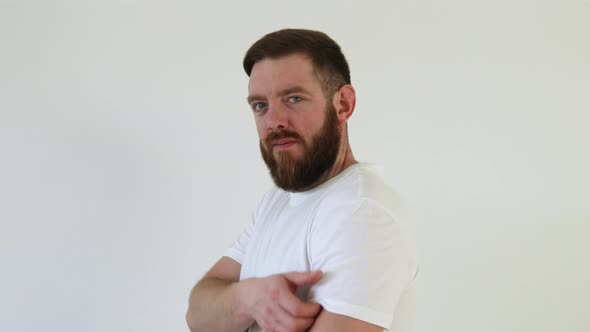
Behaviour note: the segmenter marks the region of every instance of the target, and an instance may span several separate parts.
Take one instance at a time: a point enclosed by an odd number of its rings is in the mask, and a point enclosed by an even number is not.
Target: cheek
[[[305,122],[300,124],[300,128],[305,128],[300,131],[300,134],[304,135],[307,139],[309,139],[320,132],[325,120],[327,120],[323,117],[315,117],[317,118],[310,119],[306,119],[306,121]]]
[[[266,137],[266,133],[264,129],[264,127],[262,123],[263,122],[258,119],[255,119],[255,123],[257,132],[260,139],[264,139]]]

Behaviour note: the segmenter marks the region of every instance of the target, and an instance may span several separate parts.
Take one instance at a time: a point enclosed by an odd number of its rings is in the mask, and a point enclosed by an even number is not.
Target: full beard
[[[278,187],[291,192],[300,192],[308,189],[320,179],[333,165],[337,157],[341,138],[339,123],[334,106],[329,102],[326,111],[326,117],[323,125],[319,132],[313,136],[309,145],[297,133],[286,131],[274,132],[268,135],[265,142],[260,141],[260,148],[262,156],[268,168],[274,182]],[[279,152],[276,158],[272,150],[272,141],[282,138],[292,138],[297,139],[299,143],[303,145],[304,152],[302,157],[298,160],[294,159],[288,152]]]

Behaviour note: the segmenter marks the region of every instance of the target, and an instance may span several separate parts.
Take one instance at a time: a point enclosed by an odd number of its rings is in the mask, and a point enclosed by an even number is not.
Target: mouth
[[[282,151],[287,150],[294,146],[296,143],[297,145],[297,139],[288,138],[286,139],[280,139],[272,142],[271,146],[274,151]]]

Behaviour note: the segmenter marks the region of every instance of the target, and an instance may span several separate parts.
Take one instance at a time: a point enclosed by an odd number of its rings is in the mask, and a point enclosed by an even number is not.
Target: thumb
[[[318,282],[322,278],[323,274],[321,271],[317,270],[316,271],[302,272],[294,272],[283,274],[284,277],[290,282],[298,286],[312,285]]]

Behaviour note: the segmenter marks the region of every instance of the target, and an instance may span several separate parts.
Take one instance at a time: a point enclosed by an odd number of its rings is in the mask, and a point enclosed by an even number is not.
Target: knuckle
[[[270,297],[273,301],[277,301],[279,298],[280,294],[280,290],[277,288],[272,288],[270,291]]]
[[[264,309],[264,314],[268,316],[272,316],[273,315],[273,311],[272,307],[268,306]]]

